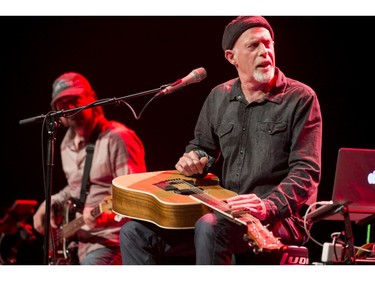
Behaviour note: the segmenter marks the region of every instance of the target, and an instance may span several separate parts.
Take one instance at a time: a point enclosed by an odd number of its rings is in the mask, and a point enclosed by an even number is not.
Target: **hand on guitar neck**
[[[109,218],[108,217],[109,214],[105,213],[101,213],[99,216],[95,216],[94,211],[95,208],[91,207],[85,207],[83,211],[82,218],[85,225],[84,228],[88,230],[92,230],[96,228],[104,228],[108,223]]]
[[[256,217],[261,221],[265,220],[266,218],[266,208],[264,203],[259,197],[254,194],[243,194],[233,197],[229,198],[225,201],[227,202],[229,207],[232,211],[232,213],[241,212],[245,210],[246,211],[252,215]]]
[[[244,236],[244,240],[249,240],[249,244],[256,252],[279,250],[284,246],[279,239],[274,236],[260,221],[260,220],[251,214],[248,207],[245,207],[248,202],[252,202],[252,209],[254,205],[263,206],[260,208],[260,213],[265,212],[264,204],[259,204],[259,203],[260,199],[254,195],[237,196],[231,197],[225,200],[220,200],[203,192],[197,188],[192,186],[191,189],[196,193],[189,195],[193,198],[226,217],[234,222],[247,226],[247,232]],[[228,203],[228,200],[232,202],[231,206],[237,206],[234,211]],[[254,204],[256,201],[258,204]]]

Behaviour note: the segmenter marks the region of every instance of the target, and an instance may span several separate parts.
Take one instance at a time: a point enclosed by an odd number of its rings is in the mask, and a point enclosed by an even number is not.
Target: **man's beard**
[[[269,70],[265,72],[264,71],[256,70],[254,73],[254,79],[260,83],[269,83],[272,79],[274,76],[274,70],[272,67],[272,70]]]

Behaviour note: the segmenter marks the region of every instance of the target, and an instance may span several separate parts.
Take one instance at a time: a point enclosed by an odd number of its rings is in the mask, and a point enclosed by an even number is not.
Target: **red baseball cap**
[[[88,97],[91,96],[96,99],[96,95],[87,79],[82,75],[78,73],[72,72],[67,72],[58,77],[54,82],[52,88],[53,89],[52,93],[52,97],[51,106],[59,99],[66,96],[79,96],[83,95]]]

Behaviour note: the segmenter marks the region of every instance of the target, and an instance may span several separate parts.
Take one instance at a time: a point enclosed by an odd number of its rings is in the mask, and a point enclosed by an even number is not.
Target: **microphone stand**
[[[160,92],[162,90],[170,85],[169,83],[158,88],[118,98],[113,98],[98,100],[88,105],[67,110],[62,110],[48,113],[47,115],[40,115],[20,120],[18,124],[23,125],[40,122],[46,119],[46,127],[48,135],[48,139],[47,146],[48,144],[46,167],[46,177],[44,180],[45,190],[46,214],[45,212],[44,239],[44,256],[43,263],[48,266],[49,262],[49,256],[50,222],[51,198],[54,158],[54,153],[56,133],[60,125],[59,117],[64,117],[75,112],[98,106],[102,106],[110,104],[118,104],[120,101]]]

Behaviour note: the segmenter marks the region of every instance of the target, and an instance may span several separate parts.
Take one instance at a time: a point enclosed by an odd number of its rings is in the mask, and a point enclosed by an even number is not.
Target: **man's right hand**
[[[45,220],[45,213],[46,211],[45,200],[39,207],[37,211],[35,213],[33,217],[33,226],[35,230],[41,234],[44,234]],[[58,226],[56,223],[54,213],[51,208],[50,219],[50,226],[53,228],[58,228]]]
[[[202,174],[206,165],[208,161],[208,158],[206,157],[199,158],[198,154],[194,151],[190,151],[189,153],[184,153],[183,155],[176,164],[175,167],[181,174],[187,176],[191,176],[197,174]]]

